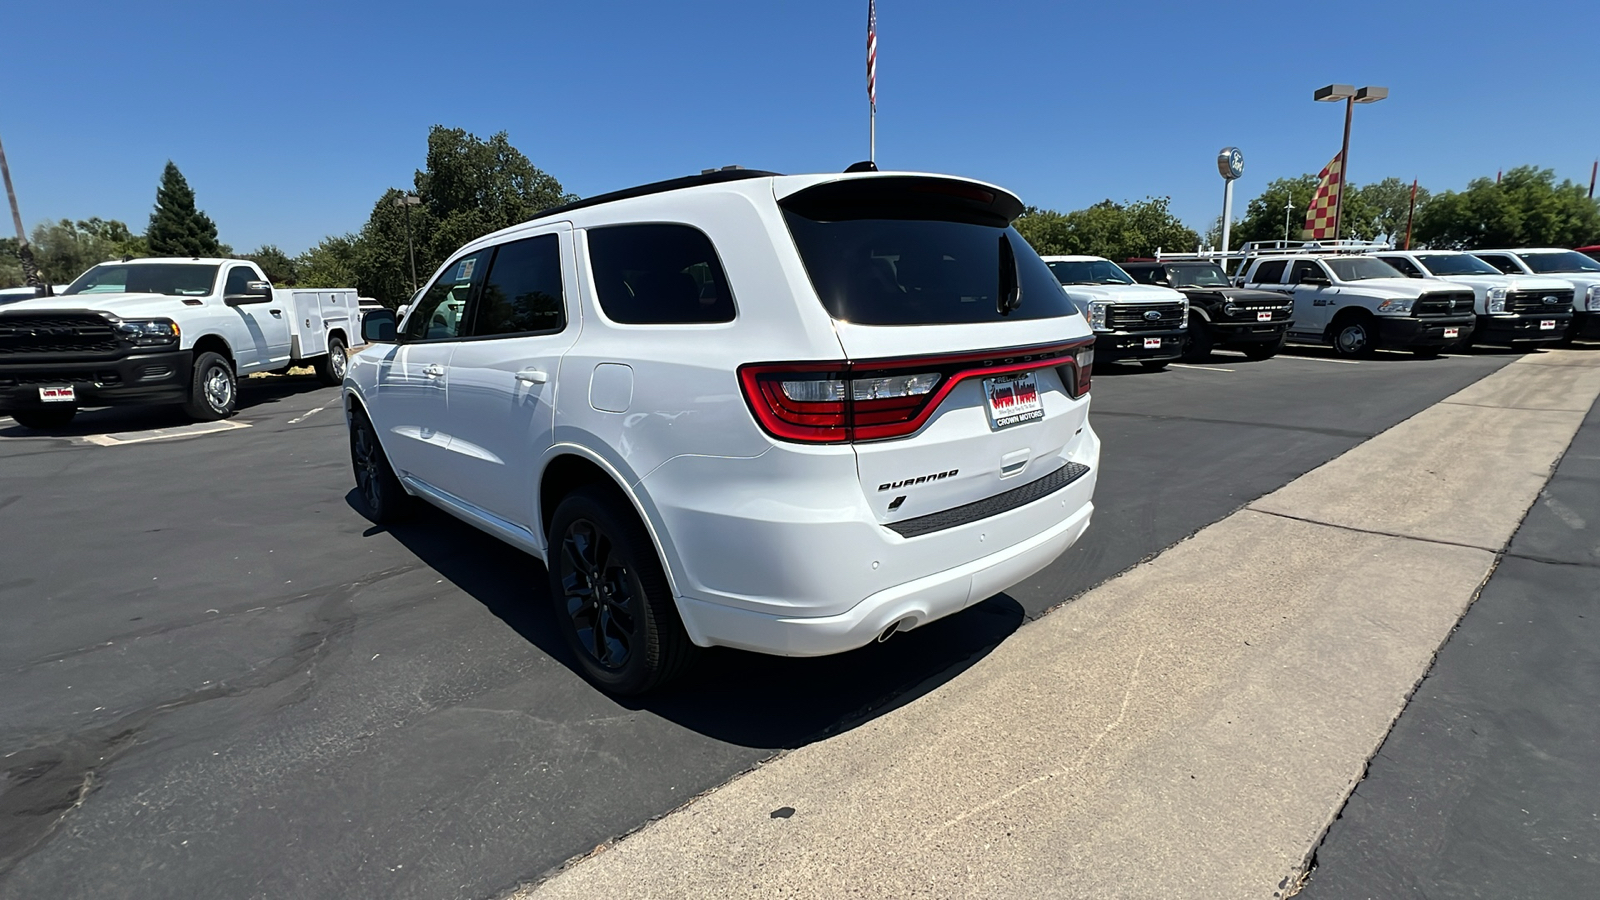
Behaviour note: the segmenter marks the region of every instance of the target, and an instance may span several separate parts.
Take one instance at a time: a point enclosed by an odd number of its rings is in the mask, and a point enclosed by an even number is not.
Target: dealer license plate
[[[1555,320],[1540,320],[1540,330],[1554,330],[1557,324]]]
[[[1162,339],[1158,337],[1150,337],[1144,339],[1144,343],[1143,345],[1145,349],[1160,349],[1162,345]]]
[[[1266,312],[1257,312],[1257,322],[1270,322],[1272,318],[1272,313],[1268,311]]]
[[[39,397],[42,402],[76,402],[74,386],[52,386],[39,388]]]
[[[1455,338],[1459,338],[1459,327],[1447,327],[1443,329],[1443,337],[1447,339]]]
[[[991,421],[995,430],[1045,417],[1041,398],[1038,391],[1035,373],[1028,372],[986,379],[983,384]]]

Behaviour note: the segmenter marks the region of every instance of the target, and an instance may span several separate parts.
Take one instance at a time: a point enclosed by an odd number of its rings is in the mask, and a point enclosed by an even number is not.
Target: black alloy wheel
[[[577,657],[584,675],[608,692],[624,696],[648,692],[677,676],[697,654],[679,618],[661,563],[649,538],[631,507],[614,491],[601,486],[583,486],[559,502],[551,523],[548,567],[558,629]]]
[[[387,459],[374,427],[365,412],[358,408],[352,412],[350,422],[350,441],[352,464],[359,498],[363,507],[362,513],[376,524],[390,524],[403,519],[411,506],[411,498],[405,492]]]

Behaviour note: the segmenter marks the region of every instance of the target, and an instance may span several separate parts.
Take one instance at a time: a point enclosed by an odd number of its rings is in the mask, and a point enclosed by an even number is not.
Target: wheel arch
[[[656,551],[675,601],[679,594],[676,573],[678,567],[675,554],[659,528],[647,496],[630,484],[619,468],[591,449],[578,444],[563,443],[553,446],[544,461],[538,476],[534,520],[538,525],[548,565],[553,539],[549,532],[554,512],[561,499],[576,488],[593,484],[602,485],[619,493],[628,503],[644,527]]]
[[[196,339],[191,349],[193,358],[197,359],[200,354],[206,352],[215,352],[227,359],[230,365],[237,371],[237,361],[231,348],[226,339],[217,333],[207,333]]]

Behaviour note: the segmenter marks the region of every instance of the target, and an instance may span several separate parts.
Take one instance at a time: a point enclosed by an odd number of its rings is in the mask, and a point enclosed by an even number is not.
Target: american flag
[[[869,0],[869,12],[867,36],[867,89],[870,104],[875,108],[876,100],[876,61],[877,45],[875,0]]]

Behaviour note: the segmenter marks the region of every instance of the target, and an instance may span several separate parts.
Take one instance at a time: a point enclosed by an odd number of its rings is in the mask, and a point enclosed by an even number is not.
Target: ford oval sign
[[[1230,181],[1237,179],[1242,176],[1243,168],[1243,160],[1242,153],[1237,147],[1228,147],[1222,149],[1219,153],[1217,160],[1219,172],[1223,178]]]
[[[1542,297],[1542,303],[1546,305],[1553,305],[1557,304],[1561,301],[1557,296],[1551,295]]]
[[[1158,321],[1161,317],[1160,311],[1156,310],[1149,310],[1144,313],[1144,319],[1151,321]]]

